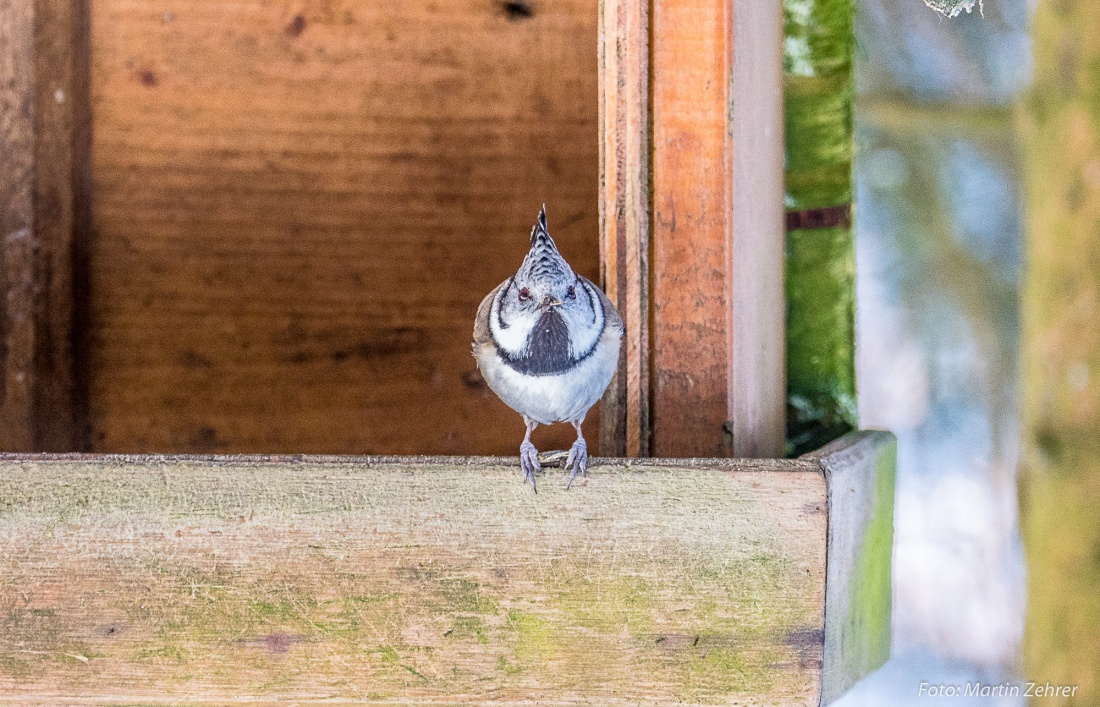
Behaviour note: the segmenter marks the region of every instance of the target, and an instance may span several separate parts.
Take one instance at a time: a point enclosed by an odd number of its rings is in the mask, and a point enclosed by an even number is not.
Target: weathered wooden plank
[[[653,454],[659,456],[729,456],[731,452],[721,433],[728,418],[728,385],[732,307],[727,276],[732,244],[732,143],[729,137],[730,84],[733,29],[731,0],[656,1],[652,7],[653,141],[652,365],[654,370],[652,388]]]
[[[859,680],[885,663],[890,653],[892,599],[891,566],[896,455],[896,440],[892,434],[884,432],[859,432],[850,434],[803,458],[818,460],[827,478],[829,524],[825,608],[824,664],[821,703],[827,704],[837,699]]]
[[[599,277],[596,0],[525,4],[460,0],[437,3],[363,3],[350,0],[292,5],[255,0],[238,2],[98,0],[92,3],[95,227],[91,254],[90,411],[94,451],[513,453],[523,425],[480,381],[468,349],[478,301],[518,267],[539,205],[547,203],[551,231],[576,271],[594,279]],[[538,446],[568,448],[573,430],[562,426],[535,431]],[[596,440],[599,415],[593,410],[585,434]]]
[[[735,457],[783,457],[786,445],[786,363],[785,348],[786,310],[784,284],[785,234],[784,230],[783,69],[783,0],[735,0],[734,5],[734,47],[731,138],[737,149],[733,163],[733,237],[728,266],[731,314],[730,326],[731,348],[727,386],[731,451]]]
[[[72,0],[0,3],[0,450],[71,450],[79,447],[73,345],[73,269],[75,240],[81,237],[87,184],[84,174],[86,152],[79,125],[86,117],[86,56],[84,3]]]
[[[650,442],[649,301],[650,155],[651,147],[649,37],[649,3],[638,0],[604,0],[600,4],[599,48],[600,68],[600,227],[601,261],[604,288],[624,319],[625,329],[619,372],[602,401],[601,453],[620,456],[648,456]]]
[[[564,472],[550,470],[536,497],[520,481],[512,459],[291,459],[125,457],[0,458],[0,617],[0,701],[46,704],[288,702],[563,704],[817,704],[821,682],[826,520],[826,482],[815,461],[595,463],[589,478],[566,493]]]

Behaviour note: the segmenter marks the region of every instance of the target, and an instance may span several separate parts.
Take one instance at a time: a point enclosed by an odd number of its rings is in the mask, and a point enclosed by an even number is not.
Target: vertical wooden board
[[[821,704],[828,704],[836,700],[858,681],[882,665],[889,658],[891,637],[893,517],[897,444],[893,435],[885,432],[860,432],[850,434],[806,457],[819,460],[827,479],[829,524],[825,608],[825,646]]]
[[[655,1],[652,18],[653,145],[652,302],[653,430],[651,453],[657,456],[728,456],[722,428],[728,418],[728,388],[732,310],[727,286],[732,238],[732,144],[729,133],[729,96],[732,42],[731,0]]]
[[[649,265],[651,197],[650,151],[651,147],[650,95],[649,4],[640,0],[605,0],[600,3],[599,49],[600,109],[600,222],[602,283],[624,320],[625,330],[619,373],[602,401],[601,450],[606,455],[648,456],[650,444],[650,330]]]
[[[90,197],[89,161],[88,48],[88,5],[82,0],[37,0],[35,31],[35,182],[36,332],[34,397],[35,451],[72,451],[84,449],[84,395],[77,342],[82,325],[79,312],[87,293],[83,272],[89,228],[88,205]]]
[[[70,451],[79,448],[73,346],[73,278],[74,240],[82,234],[79,209],[84,197],[84,149],[77,124],[84,119],[85,25],[84,4],[73,0],[40,0],[0,4],[0,449]]]
[[[730,306],[732,311],[728,385],[729,426],[732,456],[775,458],[785,456],[786,366],[785,348],[786,308],[784,288],[785,233],[784,224],[783,74],[782,69],[783,25],[783,0],[736,0],[735,7],[734,59],[732,95],[732,140],[737,149],[733,170],[733,240],[728,268]]]
[[[551,231],[578,273],[598,277],[596,0],[517,4],[489,2],[407,3],[105,0],[92,3],[95,224],[91,255],[90,417],[95,450],[513,453],[523,425],[481,382],[468,351],[474,313],[481,298],[519,266],[538,207],[546,201]],[[568,446],[571,429],[537,430],[540,447]],[[599,415],[593,410],[586,427],[594,440]]]
[[[0,449],[26,451],[33,450],[33,349],[34,345],[33,288],[33,190],[34,136],[33,108],[34,92],[34,4],[17,0],[1,0],[0,6],[0,167],[0,315]]]
[[[0,701],[46,704],[224,704],[231,701],[317,703],[402,704],[817,704],[821,677],[826,490],[818,465],[806,461],[708,464],[656,462],[631,466],[600,466],[566,493],[562,471],[549,472],[534,496],[504,460],[252,459],[133,458],[0,460],[0,616]]]

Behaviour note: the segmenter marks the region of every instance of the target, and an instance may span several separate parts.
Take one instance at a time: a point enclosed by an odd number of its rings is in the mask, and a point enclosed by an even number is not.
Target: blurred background
[[[1016,467],[1018,462],[1020,305],[1024,243],[1021,167],[1013,109],[1028,87],[1032,69],[1027,0],[997,0],[948,20],[919,2],[856,0],[856,146],[857,361],[860,425],[893,430],[899,440],[895,526],[893,659],[843,700],[845,705],[920,704],[919,683],[960,685],[972,679],[994,684],[1019,677],[1025,603],[1025,574],[1017,518]],[[1023,704],[1023,698],[957,698],[951,704]]]

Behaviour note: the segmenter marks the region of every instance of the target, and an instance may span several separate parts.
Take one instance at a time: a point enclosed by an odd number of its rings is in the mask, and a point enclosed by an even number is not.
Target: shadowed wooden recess
[[[578,273],[598,278],[596,3],[592,0],[524,4],[468,0],[433,3],[304,3],[97,0],[91,4],[94,210],[89,335],[91,450],[112,452],[513,453],[522,437],[522,421],[482,383],[468,350],[474,315],[481,298],[520,266],[539,207],[546,202],[552,234]],[[562,426],[535,431],[538,446],[568,448],[573,430]],[[595,441],[599,415],[593,410],[585,433]]]
[[[887,657],[893,438],[885,433],[848,437],[819,460],[596,460],[588,477],[566,492],[564,471],[546,471],[537,496],[522,481],[513,459],[483,458],[54,456],[0,456],[0,616],[0,703],[73,704],[224,704],[232,701],[316,703],[491,704],[825,704]]]

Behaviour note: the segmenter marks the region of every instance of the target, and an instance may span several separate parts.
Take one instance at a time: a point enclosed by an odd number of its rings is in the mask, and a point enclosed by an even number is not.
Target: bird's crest
[[[538,215],[536,223],[532,229],[531,236],[531,245],[533,249],[539,240],[544,239],[550,242],[548,244],[556,250],[556,246],[549,234],[547,225],[545,204],[543,204]]]
[[[544,203],[531,233],[531,248],[524,260],[517,275],[517,279],[529,281],[534,280],[557,280],[570,281],[574,280],[575,276],[571,268],[561,255],[548,231],[545,207]]]

